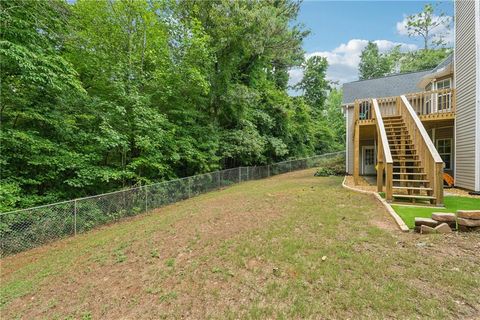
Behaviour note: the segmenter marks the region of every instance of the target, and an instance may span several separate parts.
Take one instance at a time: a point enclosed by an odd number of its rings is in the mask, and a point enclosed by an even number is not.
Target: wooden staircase
[[[409,200],[414,203],[420,201],[427,201],[431,203],[435,203],[436,198],[433,194],[433,190],[430,186],[430,182],[427,178],[424,166],[418,154],[418,150],[413,142],[410,133],[401,115],[384,117],[383,118],[384,125],[393,161],[392,182],[393,198],[397,200]]]
[[[443,206],[443,168],[444,164],[420,120],[407,99],[403,95],[395,98],[371,99],[372,113],[372,119],[376,125],[377,149],[377,190],[381,193],[385,187],[385,197],[387,201],[405,201],[429,203],[438,206]],[[354,135],[355,150],[359,149],[359,126],[357,121]],[[359,109],[359,103],[355,103],[355,119],[358,119]],[[354,178],[359,176],[358,164],[354,168]],[[354,153],[354,163],[358,163],[358,151]]]

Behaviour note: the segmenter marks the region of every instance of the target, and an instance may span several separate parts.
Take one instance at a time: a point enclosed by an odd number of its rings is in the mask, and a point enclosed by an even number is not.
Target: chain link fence
[[[345,158],[345,151],[314,156],[307,158],[286,161],[263,166],[240,167],[187,177],[124,190],[67,201],[25,209],[8,212],[0,214],[0,235],[1,239],[0,256],[16,253],[62,238],[85,232],[95,227],[116,221],[126,217],[133,216],[211,191],[246,181],[261,179],[288,172],[321,166]]]

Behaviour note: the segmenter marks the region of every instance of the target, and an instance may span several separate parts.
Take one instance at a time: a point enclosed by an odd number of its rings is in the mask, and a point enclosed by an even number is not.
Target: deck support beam
[[[359,181],[360,161],[360,136],[359,115],[359,105],[358,101],[356,101],[354,107],[354,122],[353,120],[354,126],[354,171],[353,169],[354,183],[356,185],[358,185]]]
[[[383,175],[384,169],[383,148],[382,141],[378,135],[377,136],[377,146],[378,144],[377,153],[377,191],[382,193],[383,189]]]

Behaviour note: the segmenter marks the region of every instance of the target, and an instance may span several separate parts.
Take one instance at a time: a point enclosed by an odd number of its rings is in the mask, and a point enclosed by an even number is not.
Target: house
[[[353,175],[357,184],[360,175],[371,175],[376,177],[378,191],[385,191],[387,200],[423,202],[439,205],[443,205],[443,188],[444,172],[453,177],[455,186],[474,191],[480,192],[480,5],[478,1],[455,1],[455,44],[454,53],[432,70],[392,75],[380,78],[351,82],[343,85],[343,107],[345,112],[347,129],[346,140],[347,153],[346,162],[347,172]]]

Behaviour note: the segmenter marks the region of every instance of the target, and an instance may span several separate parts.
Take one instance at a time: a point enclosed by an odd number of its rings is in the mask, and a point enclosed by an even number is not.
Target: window
[[[450,92],[445,92],[443,93],[439,93],[437,99],[437,108],[438,112],[447,112],[451,110],[451,96]],[[449,78],[450,79],[445,79],[437,82],[436,87],[437,90],[451,89],[451,79]]]
[[[365,160],[364,158],[365,164],[366,166],[370,166],[374,165],[375,158],[374,155],[374,149],[372,148],[368,148],[370,149],[365,149]]]
[[[437,150],[438,152],[445,164],[445,168],[443,169],[450,170],[451,170],[452,152],[452,139],[438,139],[436,140]]]
[[[447,89],[451,88],[451,79],[449,78],[450,79],[445,79],[437,82],[436,85],[436,89],[438,90]]]

